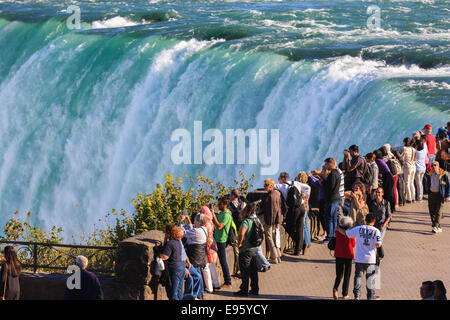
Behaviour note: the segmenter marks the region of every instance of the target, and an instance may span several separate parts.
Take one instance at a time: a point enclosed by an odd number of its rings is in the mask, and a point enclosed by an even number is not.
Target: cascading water
[[[137,192],[150,192],[166,173],[182,176],[202,168],[205,175],[228,184],[243,169],[248,176],[255,172],[258,187],[266,176],[259,175],[259,165],[174,165],[171,159],[171,134],[177,127],[192,131],[194,120],[202,121],[204,129],[280,129],[280,171],[296,172],[320,167],[326,155],[341,159],[343,149],[352,144],[360,144],[363,154],[385,143],[399,145],[402,139],[429,122],[436,128],[447,122],[450,73],[449,58],[449,22],[446,1],[384,1],[381,6],[382,30],[369,30],[366,25],[368,4],[357,1],[310,1],[274,2],[252,1],[192,1],[188,7],[183,1],[136,1],[40,1],[0,2],[0,213],[1,224],[17,209],[23,214],[32,210],[34,222],[46,228],[52,225],[62,226],[67,234],[86,232],[112,208],[129,208]],[[77,5],[81,8],[81,30],[69,30],[66,24],[68,4]]]

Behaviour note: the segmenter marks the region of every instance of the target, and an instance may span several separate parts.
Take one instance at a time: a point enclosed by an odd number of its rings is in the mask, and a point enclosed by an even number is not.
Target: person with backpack
[[[354,256],[355,239],[351,239],[337,231],[336,230],[335,235],[336,241],[334,251],[334,255],[336,259],[336,277],[333,289],[333,296],[334,300],[338,300],[338,288],[343,277],[344,279],[342,290],[343,299],[349,299],[348,292],[349,287],[352,268],[352,263]],[[339,227],[345,230],[349,230],[353,225],[353,221],[351,217],[343,216],[339,221]]]
[[[269,262],[273,264],[281,263],[281,254],[280,249],[276,245],[275,241],[276,237],[276,231],[279,227],[283,221],[283,218],[281,210],[281,193],[274,189],[275,184],[274,180],[270,179],[266,179],[264,182],[264,188],[268,193],[265,199],[263,204],[264,226],[267,247],[270,253],[270,258]]]
[[[213,216],[213,221],[215,228],[214,232],[214,236],[217,246],[218,251],[217,252],[222,269],[224,279],[224,283],[219,289],[228,288],[232,288],[231,276],[230,273],[226,257],[226,250],[227,242],[229,242],[229,233],[234,231],[231,230],[233,222],[232,215],[229,209],[228,210],[229,201],[227,198],[223,197],[218,200],[218,207],[220,211],[217,215],[216,213],[215,215],[213,206],[209,207]]]
[[[359,148],[356,144],[349,147],[349,151],[344,151],[344,162],[347,169],[347,175],[348,179],[346,181],[345,190],[351,190],[354,183],[360,181],[363,176],[366,165],[366,163],[363,157],[359,155]],[[367,180],[370,181],[370,175]],[[351,155],[351,160],[349,159]]]
[[[304,229],[306,213],[305,205],[306,203],[305,199],[309,197],[312,188],[308,185],[297,181],[290,181],[288,172],[282,172],[279,177],[279,184],[276,184],[274,188],[281,191],[283,197],[282,201],[285,200],[288,210],[285,218],[286,228],[287,232],[294,242],[294,255],[300,255],[300,249],[305,250],[304,241],[305,238],[304,233]]]
[[[258,250],[264,238],[264,229],[256,214],[255,206],[251,205],[247,205],[242,212],[244,220],[240,226],[238,234],[239,260],[242,282],[239,290],[233,294],[237,296],[245,297],[249,295],[259,295],[258,272]],[[249,284],[249,280],[251,280],[251,290],[248,292]]]
[[[237,229],[239,229],[240,225],[243,220],[242,213],[243,210],[247,204],[247,200],[241,195],[237,189],[233,189],[229,196],[230,200],[229,209],[232,213],[233,221]],[[239,263],[238,259],[239,251],[237,245],[237,237],[234,244],[232,244],[234,256],[233,273],[234,276],[239,276]]]

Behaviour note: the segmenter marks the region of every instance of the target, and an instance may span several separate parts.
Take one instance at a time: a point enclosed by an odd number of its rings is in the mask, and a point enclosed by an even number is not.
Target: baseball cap
[[[431,130],[432,128],[433,127],[429,124],[426,124],[422,130],[428,129]]]

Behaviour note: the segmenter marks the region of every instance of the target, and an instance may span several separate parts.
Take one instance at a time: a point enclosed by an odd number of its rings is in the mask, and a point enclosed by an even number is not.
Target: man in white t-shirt
[[[366,273],[366,277],[367,299],[375,299],[375,284],[377,248],[381,247],[382,244],[380,231],[374,227],[376,220],[374,213],[369,213],[366,217],[366,225],[358,226],[350,230],[346,231],[340,228],[337,230],[342,234],[347,236],[350,238],[355,238],[356,242],[355,264],[354,293],[355,299],[360,299],[361,293],[362,278],[364,273]]]

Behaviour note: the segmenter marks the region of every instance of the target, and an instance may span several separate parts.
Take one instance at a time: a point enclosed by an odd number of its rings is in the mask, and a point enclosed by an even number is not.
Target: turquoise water
[[[341,158],[342,150],[352,144],[360,144],[363,154],[385,143],[399,145],[404,137],[428,123],[438,128],[449,120],[450,69],[449,60],[450,27],[449,1],[95,1],[0,1],[0,211],[1,224],[17,209],[23,214],[32,210],[34,221],[45,228],[54,225],[63,226],[68,234],[92,230],[92,226],[112,208],[130,208],[131,200],[138,192],[148,192],[169,173],[181,176],[203,168],[205,175],[230,184],[240,169],[257,175],[256,181],[259,185],[265,177],[260,175],[259,165],[173,165],[170,156],[172,147],[171,134],[177,127],[192,130],[194,120],[202,120],[204,131],[208,128],[263,128],[280,130],[280,171],[287,171],[294,175],[301,170],[319,168],[325,156]],[[79,5],[81,12],[81,30],[69,30],[66,25],[68,5]],[[373,31],[367,27],[367,7],[377,5],[381,10],[381,28]]]

